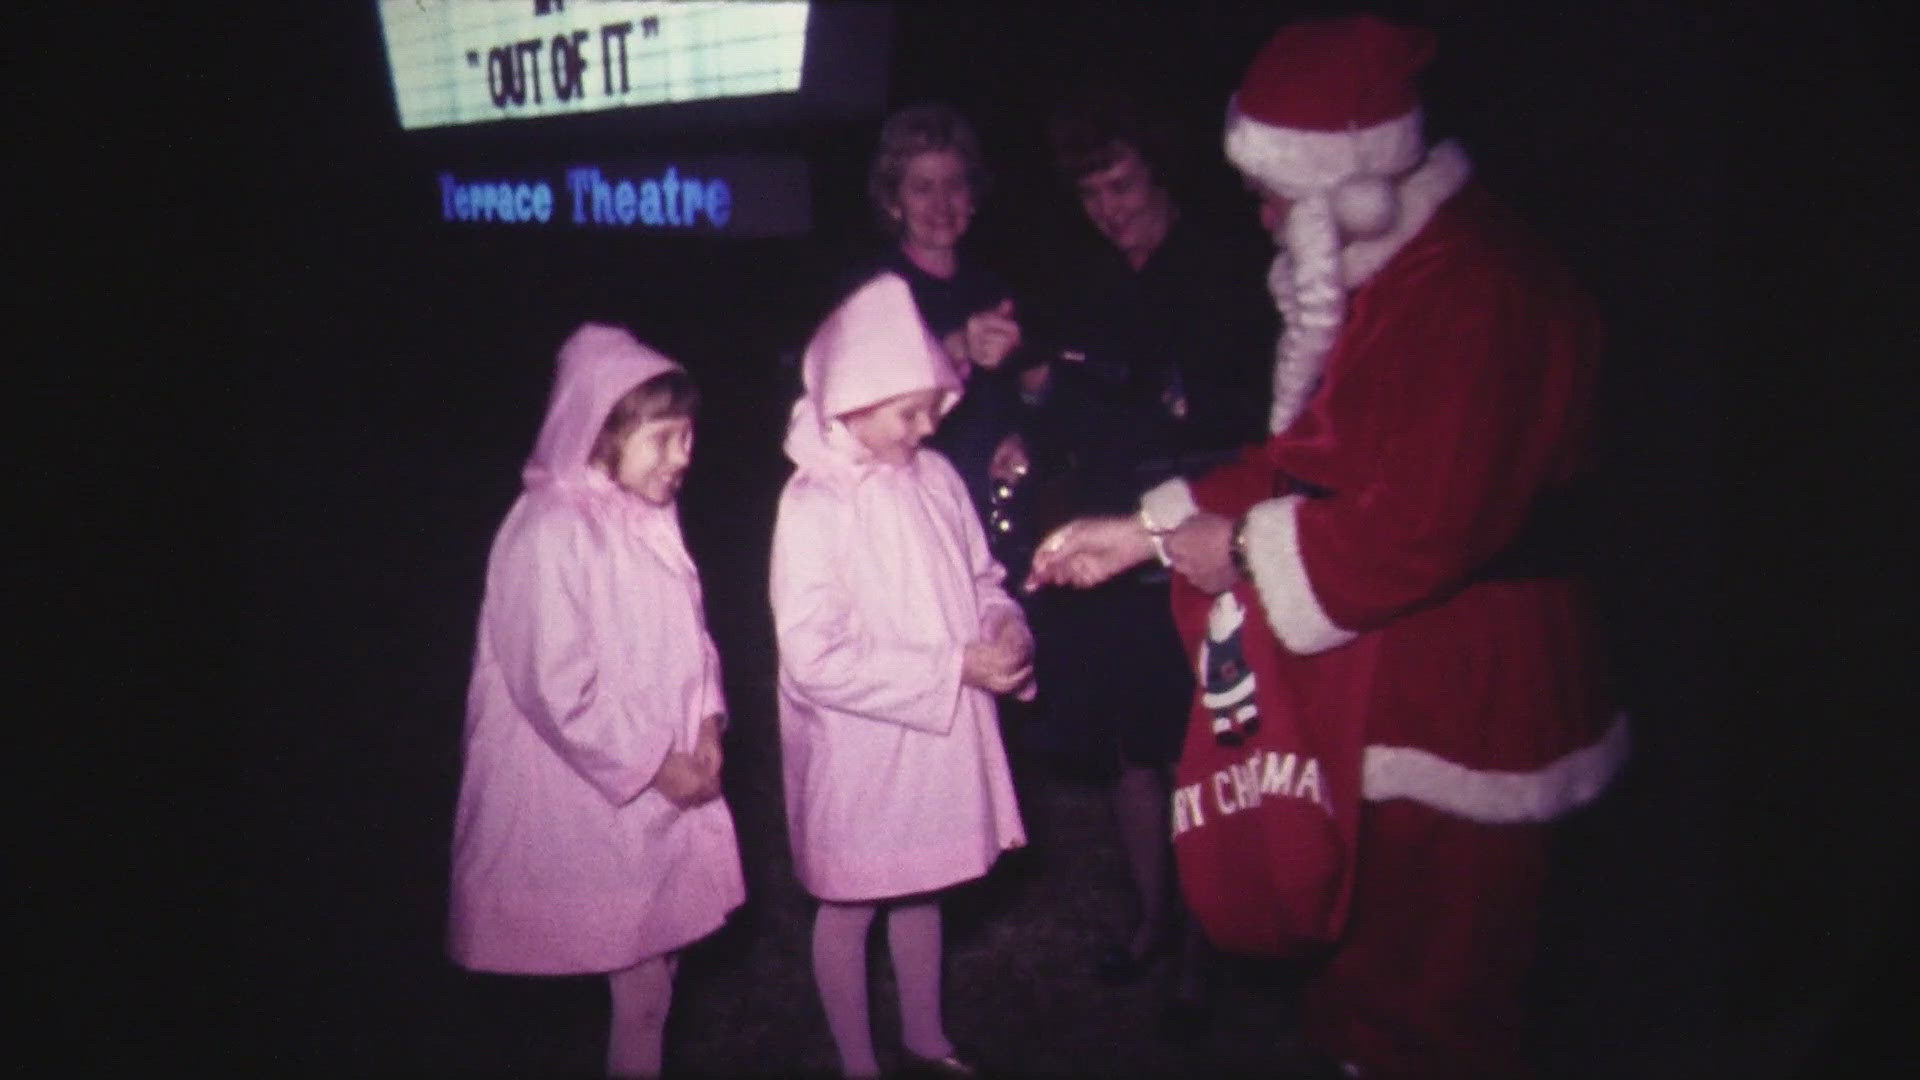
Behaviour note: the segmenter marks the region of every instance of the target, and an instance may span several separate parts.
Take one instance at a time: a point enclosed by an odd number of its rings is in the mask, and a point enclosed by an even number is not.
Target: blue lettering
[[[697,179],[690,178],[680,185],[681,207],[680,221],[687,226],[696,225],[703,206],[704,185]]]
[[[556,205],[561,199],[570,199],[571,224],[578,226],[699,229],[704,224],[715,229],[726,228],[732,217],[732,192],[726,180],[687,175],[671,164],[654,178],[607,177],[599,166],[584,165],[567,168],[562,186],[537,178],[507,179],[462,179],[452,172],[435,173],[442,221],[499,222],[514,224],[548,223],[565,211]]]
[[[708,219],[716,228],[724,228],[730,219],[731,209],[731,191],[725,181],[717,178],[708,182],[706,186],[706,211]]]
[[[567,179],[568,187],[573,199],[573,223],[577,225],[587,224],[587,201],[599,177],[598,170],[590,167],[577,167],[567,171]]]
[[[613,189],[605,183],[597,169],[594,172],[593,195],[593,224],[613,224],[617,221],[613,205]]]
[[[683,219],[676,211],[676,195],[680,186],[674,166],[668,165],[661,183],[664,198],[666,222],[673,225],[692,224],[691,218]]]

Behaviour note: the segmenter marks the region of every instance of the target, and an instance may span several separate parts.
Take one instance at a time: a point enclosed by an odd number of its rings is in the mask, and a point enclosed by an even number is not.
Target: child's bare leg
[[[910,1052],[922,1058],[942,1058],[955,1050],[945,1034],[941,1016],[942,934],[941,911],[934,901],[898,905],[889,910],[888,929],[892,962],[899,991],[903,1041]]]
[[[874,1054],[868,1007],[866,940],[875,912],[875,905],[822,902],[816,915],[812,944],[814,977],[841,1060],[844,1074],[851,1077],[877,1076],[880,1071]]]
[[[662,1067],[664,1029],[670,1004],[675,958],[670,954],[645,959],[632,967],[608,974],[612,1008],[606,1064],[607,1074],[613,1077],[650,1077],[659,1075]]]

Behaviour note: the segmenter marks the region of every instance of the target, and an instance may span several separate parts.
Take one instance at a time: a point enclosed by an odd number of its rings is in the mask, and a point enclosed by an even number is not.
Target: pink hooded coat
[[[872,900],[927,891],[982,876],[1002,851],[1025,843],[992,695],[961,683],[962,649],[1000,619],[1023,617],[1001,586],[1004,570],[989,556],[983,531],[956,471],[939,453],[922,449],[903,467],[876,462],[836,417],[899,395],[932,387],[944,389],[943,412],[959,397],[960,383],[944,353],[925,328],[903,279],[886,273],[859,289],[827,319],[808,346],[802,365],[806,392],[793,409],[785,450],[798,468],[782,492],[773,546],[770,591],[780,654],[778,685],[787,814],[797,876],[810,893],[830,901]]]
[[[587,457],[611,406],[636,384],[678,367],[617,328],[588,324],[576,331],[560,351],[556,383],[534,452],[523,473],[525,490],[504,521],[490,553],[465,730],[465,761],[454,831],[449,953],[469,969],[537,975],[620,970],[708,935],[745,896],[732,818],[720,798],[682,811],[648,785],[670,749],[691,750],[703,716],[724,711],[717,655],[704,627],[699,580],[682,541],[675,507],[656,507],[619,487]]]

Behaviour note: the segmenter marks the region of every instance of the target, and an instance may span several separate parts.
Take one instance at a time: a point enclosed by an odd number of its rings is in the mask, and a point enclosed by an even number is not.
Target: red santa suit
[[[1175,609],[1195,649],[1213,607],[1235,601],[1262,624],[1239,647],[1259,651],[1259,708],[1323,736],[1332,813],[1341,815],[1343,793],[1355,793],[1343,830],[1352,849],[1334,918],[1333,952],[1308,990],[1308,1038],[1367,1077],[1523,1075],[1519,1013],[1545,859],[1546,824],[1595,798],[1625,759],[1627,732],[1608,701],[1583,583],[1551,566],[1527,565],[1542,506],[1581,471],[1587,455],[1601,329],[1593,305],[1548,253],[1471,179],[1467,156],[1453,144],[1420,148],[1416,114],[1377,128],[1373,146],[1418,162],[1387,186],[1385,231],[1339,246],[1331,268],[1338,294],[1314,298],[1307,231],[1320,221],[1369,217],[1380,192],[1330,191],[1341,177],[1282,192],[1297,208],[1270,281],[1289,328],[1276,360],[1274,436],[1235,463],[1189,485],[1176,481],[1148,493],[1142,509],[1155,525],[1171,526],[1200,509],[1243,521],[1246,576],[1220,599],[1176,579]],[[1229,120],[1228,155],[1254,179],[1293,176],[1298,162],[1278,161],[1245,86]],[[1183,860],[1183,883],[1201,920],[1234,907],[1196,892]]]

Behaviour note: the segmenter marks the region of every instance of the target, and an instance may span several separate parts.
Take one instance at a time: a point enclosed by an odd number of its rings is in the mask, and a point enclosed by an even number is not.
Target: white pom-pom
[[[1359,238],[1378,236],[1386,232],[1398,217],[1398,201],[1394,189],[1386,179],[1378,177],[1359,177],[1343,182],[1335,188],[1331,199],[1335,220],[1347,235]]]

